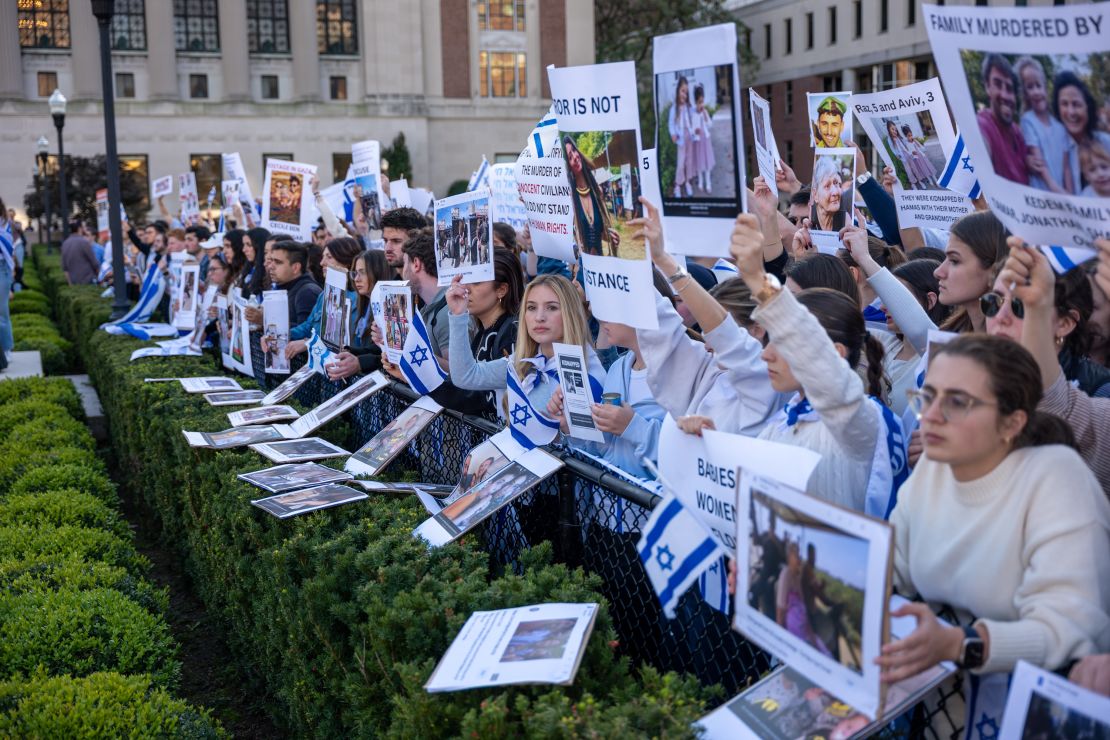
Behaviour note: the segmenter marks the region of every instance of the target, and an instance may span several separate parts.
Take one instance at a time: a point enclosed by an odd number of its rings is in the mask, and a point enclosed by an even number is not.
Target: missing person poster
[[[238,197],[240,201],[249,204],[250,209],[255,207],[253,194],[249,184],[239,152],[221,154],[222,166],[222,180],[234,180],[239,182]]]
[[[324,401],[290,425],[276,425],[276,429],[287,439],[304,437],[385,387],[389,382],[381,372],[374,372],[369,375],[362,376],[338,393]]]
[[[577,262],[574,238],[574,217],[571,197],[572,187],[567,178],[565,160],[561,157],[549,157],[537,158],[522,154],[515,165],[515,178],[517,189],[527,215],[528,225],[533,249],[538,256],[557,259],[570,263]]]
[[[263,391],[252,389],[245,390],[209,393],[204,394],[205,399],[211,406],[226,406],[251,405],[260,402],[264,395]]]
[[[231,330],[229,355],[233,369],[237,370],[248,376],[253,376],[253,363],[249,340],[250,326],[244,314],[248,303],[240,296],[236,296],[229,306],[231,314]]]
[[[222,367],[229,369],[235,369],[230,354],[231,343],[232,321],[227,295],[222,294],[217,296],[216,302],[217,312],[217,332],[219,337],[221,360]]]
[[[223,207],[228,214],[231,214],[231,210],[235,204],[239,203],[239,197],[240,183],[236,180],[221,180],[221,202]]]
[[[489,172],[489,184],[491,195],[491,213],[490,220],[495,223],[499,222],[506,223],[513,227],[519,234],[528,223],[527,213],[518,192],[515,176],[515,165],[509,161],[490,165]]]
[[[1090,248],[1097,237],[1110,235],[1110,122],[1105,114],[1110,97],[1104,82],[1110,58],[1110,7],[1098,3],[1037,8],[995,8],[922,6],[935,59],[949,103],[989,207],[1010,231],[1032,244]]]
[[[209,433],[182,431],[191,447],[205,447],[213,449],[229,449],[267,441],[281,439],[281,435],[271,426],[248,426],[237,428],[233,428],[218,432]]]
[[[593,419],[591,408],[594,402],[586,360],[581,346],[561,343],[553,343],[553,350],[558,363],[557,368],[563,395],[564,412],[570,436],[589,441],[601,443],[605,441],[604,435],[596,426]]]
[[[175,309],[173,319],[173,326],[180,329],[194,329],[200,300],[199,291],[199,263],[185,263],[182,268],[181,278],[177,284],[174,297]]]
[[[187,337],[189,340],[188,344],[190,348],[197,351],[201,350],[206,341],[206,329],[210,322],[209,315],[210,310],[214,307],[219,293],[219,289],[215,284],[207,286],[201,300],[199,308],[196,313],[196,318],[192,333]]]
[[[173,175],[167,175],[153,180],[151,194],[153,200],[157,200],[173,193]]]
[[[234,378],[230,378],[219,376],[211,376],[209,377],[202,377],[182,378],[178,379],[183,389],[187,393],[203,393],[233,391],[242,390],[240,384]]]
[[[807,93],[807,108],[809,116],[810,144],[817,149],[842,148],[847,146],[847,142],[853,140],[853,125],[851,102],[852,91],[826,93]]]
[[[844,509],[808,495],[772,477],[757,475],[741,467],[737,500],[736,597],[734,628],[809,680],[834,694],[869,719],[877,718],[882,708],[880,669],[875,663],[884,642],[886,606],[890,595],[893,531],[888,523]]]
[[[480,189],[435,201],[434,236],[439,286],[450,285],[455,275],[462,275],[462,283],[484,282],[494,278],[492,243],[493,234],[490,216],[491,197],[489,189]]]
[[[771,191],[778,197],[778,191],[775,174],[778,168],[777,145],[775,141],[771,120],[769,103],[756,92],[753,88],[749,88],[749,105],[753,128],[753,138],[755,145],[756,162],[759,172]]]
[[[280,493],[315,486],[349,480],[353,477],[351,474],[316,463],[286,464],[238,475],[237,478],[272,493]]]
[[[321,438],[314,438],[297,439],[251,444],[250,448],[274,462],[281,463],[290,463],[310,461],[334,457],[349,456],[349,452]],[[240,430],[259,429],[277,429],[279,425],[272,427],[244,427]]]
[[[639,113],[634,63],[628,62],[615,63],[557,69],[549,66],[548,73],[560,135],[561,152],[565,160],[571,193],[575,240],[580,252],[585,289],[593,314],[601,320],[619,321],[643,329],[658,328],[654,304],[653,270],[645,240],[629,222],[644,215],[638,198],[641,188]],[[621,166],[630,165],[633,198],[625,200],[620,185]]]
[[[228,413],[229,422],[235,427],[257,424],[271,424],[296,419],[300,415],[292,407],[285,405],[264,406]]]
[[[181,220],[187,224],[200,215],[195,173],[190,172],[178,175],[178,189]]]
[[[426,691],[438,692],[514,684],[572,685],[596,619],[598,607],[597,603],[550,603],[472,613],[425,684]]]
[[[380,143],[375,140],[366,140],[352,145],[351,150],[352,155],[351,176],[354,180],[353,189],[357,206],[365,218],[370,229],[379,229],[383,204],[385,200],[381,179]]]
[[[267,159],[263,190],[264,194],[261,219],[262,225],[274,235],[287,234],[302,242],[310,241],[313,224],[310,217],[313,199],[310,193],[309,183],[317,170],[315,165],[304,164],[283,160]]]
[[[897,88],[869,94],[854,94],[850,100],[856,122],[869,136],[883,164],[895,172],[894,196],[898,211],[899,224],[904,228],[917,227],[948,230],[953,222],[973,209],[972,201],[940,185],[940,180],[956,141],[939,80],[932,79]]]
[[[384,343],[383,351],[390,363],[398,364],[402,357],[405,340],[412,321],[413,303],[413,296],[407,281],[378,281],[371,292],[371,307],[375,321],[380,329]]]
[[[289,324],[288,293],[284,290],[263,291],[263,335],[261,339],[265,372],[269,374],[289,374],[290,364],[285,352],[289,339]]]
[[[850,147],[836,148],[824,148],[818,147],[815,151],[810,203],[810,235],[814,245],[819,251],[834,254],[841,246],[839,233],[842,228],[853,224],[853,204],[855,185],[854,171],[856,150]]]
[[[1054,740],[1058,738],[1110,738],[1110,699],[1070,682],[1058,675],[1021,660],[1017,664],[1011,679],[1001,727],[998,736],[999,740]]]
[[[728,23],[656,37],[653,44],[653,64],[656,125],[655,144],[658,167],[656,173],[645,173],[645,177],[656,177],[660,183],[662,216],[676,241],[676,252],[706,256],[727,257],[729,239],[736,214],[746,210],[746,179],[741,146],[743,117],[739,114],[736,24]]]
[[[263,405],[269,405],[281,403],[290,397],[310,378],[315,374],[315,370],[310,365],[306,364],[290,376],[278,386],[269,392],[260,402]]]
[[[334,351],[350,344],[350,316],[351,306],[347,290],[348,286],[348,275],[346,270],[328,267],[325,272],[325,282],[323,296],[323,308],[321,319],[320,336],[327,347]]]
[[[109,217],[108,192],[106,188],[97,189],[95,201],[97,225],[97,240],[102,244],[106,242],[110,237],[109,228]]]
[[[251,504],[266,511],[279,519],[283,519],[368,498],[368,494],[342,485],[326,484],[260,499],[252,500]]]
[[[345,469],[352,473],[360,475],[376,475],[381,471],[417,437],[442,410],[440,405],[426,395],[418,399],[351,456],[346,462]]]

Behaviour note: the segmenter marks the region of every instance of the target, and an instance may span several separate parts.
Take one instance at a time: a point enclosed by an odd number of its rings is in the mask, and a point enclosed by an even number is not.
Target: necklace
[[[590,190],[589,187],[584,188],[580,188],[576,187],[576,190],[579,195],[585,196],[590,194]]]

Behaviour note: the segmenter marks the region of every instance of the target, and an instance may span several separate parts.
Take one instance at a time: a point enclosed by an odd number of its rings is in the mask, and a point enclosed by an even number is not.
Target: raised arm
[[[458,281],[459,276],[448,290],[446,295],[449,314],[449,329],[448,362],[451,382],[457,387],[470,390],[493,390],[507,388],[506,373],[508,360],[504,358],[481,362],[476,361],[470,345],[470,315],[467,311],[467,299],[464,287]]]

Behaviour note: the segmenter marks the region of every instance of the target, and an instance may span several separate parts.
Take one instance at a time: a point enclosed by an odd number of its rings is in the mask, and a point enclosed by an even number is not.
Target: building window
[[[57,79],[57,73],[52,71],[39,71],[37,74],[37,88],[38,96],[47,98],[58,88]]]
[[[220,194],[222,174],[222,159],[220,154],[190,154],[190,167],[195,176],[197,187],[198,199],[205,199],[213,187]]]
[[[286,54],[290,52],[289,39],[288,0],[246,0],[248,50],[252,53],[275,54]]]
[[[217,0],[174,0],[174,27],[175,49],[179,51],[204,52],[218,52],[220,47],[218,20]]]
[[[917,0],[907,0],[907,27],[912,27],[916,25],[916,8]]]
[[[480,88],[479,93],[481,97],[526,97],[526,55],[522,53],[508,52],[493,52],[481,51],[479,55],[479,76]]]
[[[115,0],[110,32],[112,50],[146,50],[146,38],[144,4],[144,0]]]
[[[772,52],[772,29],[770,24],[764,24],[764,43],[765,47],[764,52],[764,58],[767,59],[771,58]]]
[[[790,55],[792,52],[792,19],[788,18],[785,21],[785,54]]]
[[[890,89],[896,86],[897,78],[895,65],[891,63],[880,64],[879,83],[878,88],[880,91]]]
[[[115,94],[117,98],[135,98],[135,82],[133,73],[125,72],[117,72],[115,75]]]
[[[887,32],[889,24],[889,0],[880,0],[880,27],[879,32],[882,33]]]
[[[119,155],[119,163],[121,182],[131,179],[138,190],[142,195],[142,199],[138,205],[139,211],[144,214],[151,208],[148,159],[147,155]]]
[[[352,156],[349,150],[332,154],[333,174],[332,182],[341,182],[345,180],[348,170],[352,163]]]
[[[280,95],[279,79],[277,75],[261,75],[261,98],[265,100],[274,100],[279,99]]]
[[[914,71],[915,81],[923,81],[928,79],[933,76],[930,69],[930,63],[927,61],[922,61],[914,63]]]
[[[317,0],[317,23],[318,53],[328,55],[352,55],[358,53],[356,6],[356,0]]]
[[[814,48],[814,13],[808,12],[806,15],[806,49],[808,50]]]
[[[793,81],[787,81],[785,85],[785,101],[784,103],[786,115],[792,115],[793,111]]]
[[[195,99],[205,99],[209,97],[208,86],[208,78],[207,74],[189,74],[189,97]]]
[[[17,21],[21,48],[70,48],[70,32],[68,8],[68,0],[17,0]]]
[[[786,141],[786,162],[794,162],[794,141],[790,139]]]
[[[750,28],[745,28],[744,33],[745,41],[745,45],[747,49],[751,50],[752,46],[752,32]]]
[[[987,6],[987,0],[976,0],[975,3],[976,6]]]
[[[348,100],[347,87],[347,78],[344,76],[332,76],[329,78],[330,100]]]
[[[837,44],[837,8],[834,6],[828,8],[829,34],[829,46]]]
[[[822,80],[823,86],[823,91],[826,93],[842,91],[842,75],[838,73],[836,74],[823,76]]]
[[[854,38],[862,38],[863,23],[862,0],[854,0]]]
[[[494,0],[490,2],[479,0],[478,5],[479,30],[494,30],[525,31],[525,5],[524,0]]]

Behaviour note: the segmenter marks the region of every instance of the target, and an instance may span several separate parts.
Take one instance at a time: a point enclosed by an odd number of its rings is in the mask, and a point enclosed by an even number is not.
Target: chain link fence
[[[513,569],[521,552],[535,543],[551,541],[558,561],[599,575],[620,641],[619,649],[633,661],[696,676],[705,685],[721,684],[724,698],[730,698],[774,666],[774,659],[731,628],[730,618],[705,602],[696,585],[680,600],[674,620],[665,617],[635,548],[641,531],[658,499],[655,494],[609,471],[575,450],[557,447],[548,450],[565,463],[557,474],[483,522],[472,536],[478,536],[497,567]],[[422,482],[453,485],[458,481],[465,456],[474,447],[503,428],[490,420],[445,409],[391,466],[392,470],[412,470]],[[949,740],[962,736],[964,701],[959,675],[882,730],[880,737]],[[395,382],[345,414],[352,431],[351,445],[362,446],[419,396],[405,385]],[[317,373],[293,395],[303,405],[313,408],[348,386],[348,381],[331,382]],[[258,332],[251,332],[251,353],[255,380],[266,390],[275,387],[288,376],[266,373]],[[304,353],[293,359],[291,373],[305,364]]]

